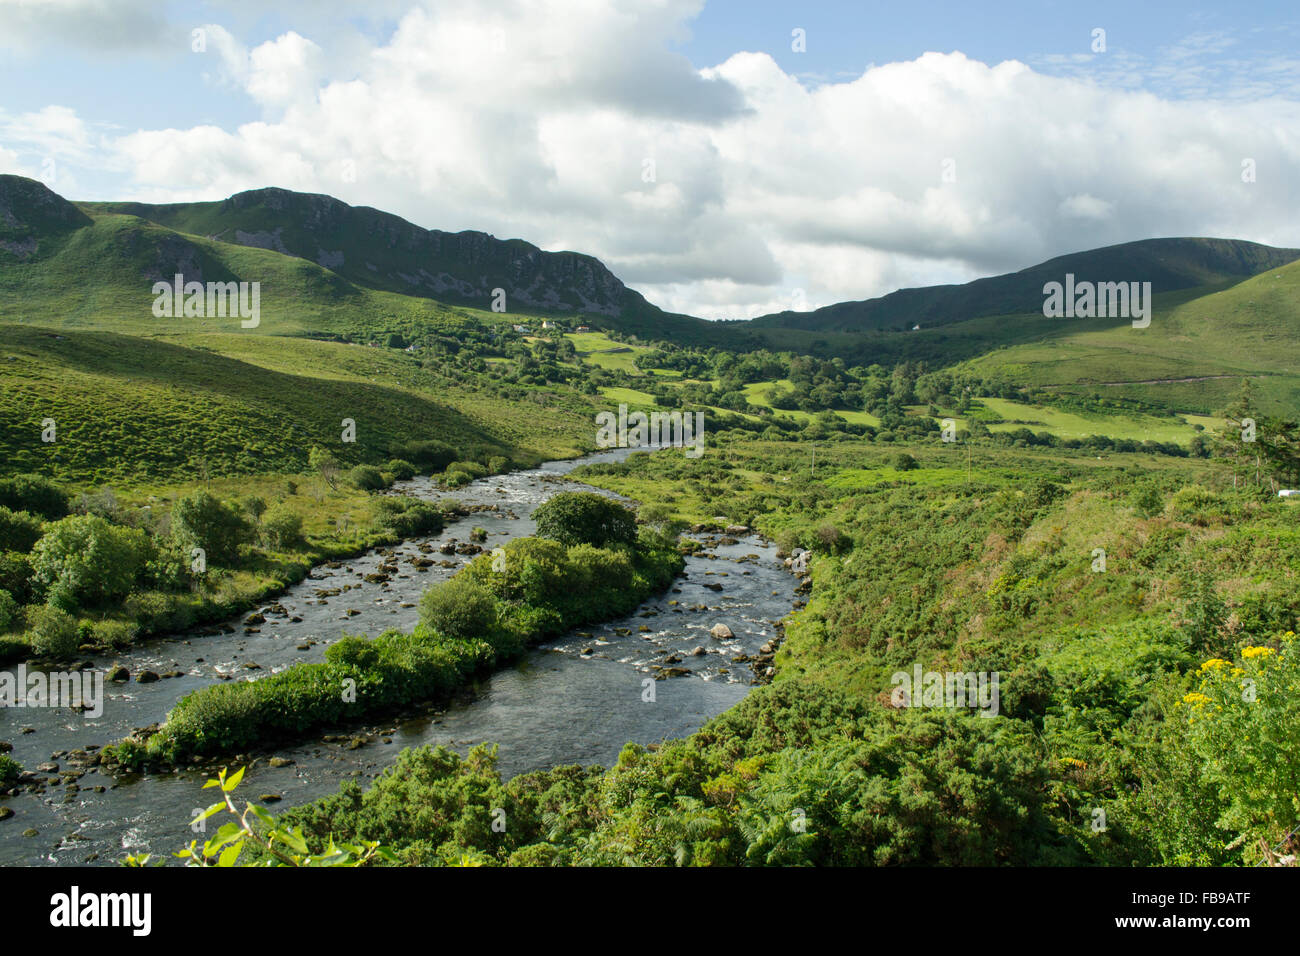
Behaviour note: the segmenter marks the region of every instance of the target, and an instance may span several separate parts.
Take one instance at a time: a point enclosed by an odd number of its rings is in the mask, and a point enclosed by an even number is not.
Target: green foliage
[[[17,781],[23,770],[20,764],[6,754],[0,754],[0,786],[8,787],[13,785]]]
[[[445,636],[462,640],[480,638],[489,633],[496,623],[497,617],[496,602],[491,593],[467,576],[458,576],[435,585],[426,591],[420,601],[420,620],[423,625]]]
[[[400,538],[408,538],[434,535],[441,531],[446,523],[444,513],[437,504],[414,498],[394,495],[375,499],[373,504],[378,524]]]
[[[73,515],[50,524],[34,550],[32,561],[33,580],[46,594],[50,604],[67,610],[100,605],[121,599],[130,591],[140,571],[151,556],[151,542],[141,530],[110,525],[105,519],[92,515]]]
[[[0,589],[0,632],[7,631],[19,616],[20,606],[7,590]]]
[[[40,520],[25,512],[15,512],[0,505],[0,551],[30,552],[42,533],[42,524]]]
[[[238,562],[240,546],[252,539],[253,530],[238,509],[221,501],[206,491],[199,491],[176,501],[171,513],[172,534],[181,548],[187,551],[193,548],[203,548],[209,565],[233,565]]]
[[[599,548],[630,546],[636,542],[635,516],[632,511],[608,497],[591,492],[564,492],[554,496],[537,508],[534,513],[538,536],[555,540],[567,546],[589,544]]]
[[[394,458],[389,461],[385,467],[388,472],[392,475],[395,481],[405,481],[414,478],[417,473],[415,466],[410,462],[402,459]]]
[[[0,507],[16,511],[24,511],[48,520],[56,520],[68,514],[68,496],[56,483],[38,475],[20,474],[6,478],[0,478]]]
[[[57,607],[39,606],[29,609],[29,641],[34,652],[40,656],[55,659],[65,659],[75,655],[79,646],[79,634],[76,618]]]
[[[348,481],[352,486],[365,491],[376,491],[384,489],[387,485],[382,473],[377,467],[366,465],[358,465],[351,470],[348,475]]]
[[[288,550],[299,546],[303,540],[303,517],[292,509],[283,505],[276,505],[268,510],[262,522],[262,534],[270,548],[281,550]]]
[[[200,811],[189,824],[193,828],[224,812],[234,819],[224,824],[200,846],[196,840],[174,855],[191,867],[229,867],[253,865],[306,867],[358,867],[382,860],[395,860],[391,852],[377,843],[364,841],[354,844],[337,844],[331,839],[320,853],[310,853],[300,831],[278,825],[272,815],[262,807],[248,802],[240,812],[231,795],[243,779],[244,767],[230,774],[224,768],[205,783],[203,789],[220,788],[221,800]],[[132,854],[125,857],[124,864],[130,867],[149,866],[151,858],[149,854]],[[239,862],[245,848],[250,849],[249,857],[260,855],[259,863]]]

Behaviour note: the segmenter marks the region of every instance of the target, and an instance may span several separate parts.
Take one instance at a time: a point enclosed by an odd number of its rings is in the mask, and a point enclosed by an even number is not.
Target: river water
[[[625,742],[648,744],[685,736],[744,697],[754,677],[748,664],[731,661],[738,654],[752,655],[777,633],[774,625],[793,607],[795,581],[776,557],[775,547],[749,535],[732,544],[713,543],[687,560],[686,573],[668,593],[648,601],[629,617],[568,634],[525,655],[517,664],[482,679],[457,700],[394,722],[333,728],[300,745],[256,755],[239,790],[244,800],[275,793],[273,812],[333,793],[344,778],[372,779],[406,747],[440,744],[464,753],[481,742],[497,743],[502,777],[561,764],[612,764]],[[346,634],[377,634],[391,627],[408,631],[418,622],[418,598],[430,584],[450,576],[471,557],[439,553],[442,543],[467,541],[473,527],[487,530],[486,549],[534,532],[533,509],[559,490],[593,490],[564,476],[579,464],[620,460],[630,453],[621,449],[474,482],[451,493],[441,493],[425,478],[403,483],[397,489],[427,499],[451,497],[468,506],[493,506],[450,523],[442,533],[315,568],[305,580],[287,591],[251,634],[240,615],[215,634],[212,628],[155,640],[94,662],[100,671],[119,661],[131,671],[130,683],[106,683],[103,713],[97,720],[69,708],[0,709],[0,739],[13,744],[12,757],[30,771],[51,760],[63,772],[80,769],[53,754],[115,742],[136,728],[161,721],[181,696],[222,679],[253,679],[303,661],[321,660],[326,646]],[[0,823],[0,865],[114,865],[128,852],[150,852],[164,858],[194,838],[187,823],[211,798],[200,789],[208,773],[194,769],[154,775],[110,774],[93,767],[75,782],[48,771],[46,791],[0,799],[14,814]],[[690,674],[651,682],[656,665],[687,668]],[[144,669],[182,675],[140,685],[133,678]],[[384,583],[363,580],[383,564],[400,569]],[[714,640],[708,630],[719,622],[731,628],[735,639]],[[423,557],[455,565],[420,568],[411,563]],[[289,766],[270,768],[266,758],[273,755],[293,761]]]

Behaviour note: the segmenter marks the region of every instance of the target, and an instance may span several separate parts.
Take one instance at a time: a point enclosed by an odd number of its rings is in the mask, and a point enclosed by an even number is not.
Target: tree
[[[33,581],[46,590],[48,603],[65,610],[117,600],[128,593],[149,557],[150,542],[141,530],[115,526],[95,515],[74,515],[51,524],[33,551]]]
[[[238,561],[240,545],[251,539],[252,529],[239,510],[222,502],[206,491],[200,491],[176,501],[171,514],[172,533],[179,546],[188,551],[194,548],[203,548],[208,563],[230,565]]]
[[[591,492],[563,492],[553,497],[534,511],[538,536],[557,541],[568,547],[586,543],[600,548],[634,545],[636,538],[636,526],[633,512],[607,497]]]
[[[309,468],[313,471],[317,472],[331,489],[336,489],[338,476],[341,466],[340,462],[333,454],[318,446],[313,446],[309,452]]]

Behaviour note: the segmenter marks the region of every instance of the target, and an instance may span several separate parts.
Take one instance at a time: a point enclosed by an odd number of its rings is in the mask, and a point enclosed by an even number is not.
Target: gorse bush
[[[414,478],[417,473],[414,465],[410,462],[400,459],[391,459],[384,468],[393,476],[395,481],[405,481]]]

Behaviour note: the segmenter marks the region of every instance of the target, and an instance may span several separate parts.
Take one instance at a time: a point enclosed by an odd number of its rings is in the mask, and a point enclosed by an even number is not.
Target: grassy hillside
[[[1200,294],[1190,292],[1157,298],[1150,327],[1141,330],[1112,320],[1045,319],[1040,315],[978,320],[953,327],[956,332],[979,337],[997,323],[1011,328],[1004,333],[1003,346],[971,360],[965,366],[977,372],[1000,375],[1030,386],[1049,387],[1062,393],[1134,398],[1159,403],[1176,410],[1208,414],[1223,407],[1248,377],[1258,386],[1261,405],[1276,412],[1300,408],[1300,263],[1291,263],[1241,282]]]
[[[173,341],[126,336],[119,333],[40,329],[0,325],[0,368],[4,369],[5,387],[0,394],[0,453],[7,472],[35,471],[87,482],[139,478],[191,480],[199,476],[302,471],[311,445],[330,447],[344,460],[376,462],[391,456],[390,447],[413,440],[438,439],[465,450],[526,460],[574,454],[589,428],[590,414],[576,398],[541,415],[536,404],[512,402],[453,387],[402,352],[336,343],[231,334],[194,335]],[[357,422],[355,446],[339,443],[344,418]],[[57,439],[52,445],[41,441],[41,421],[54,419]]]

